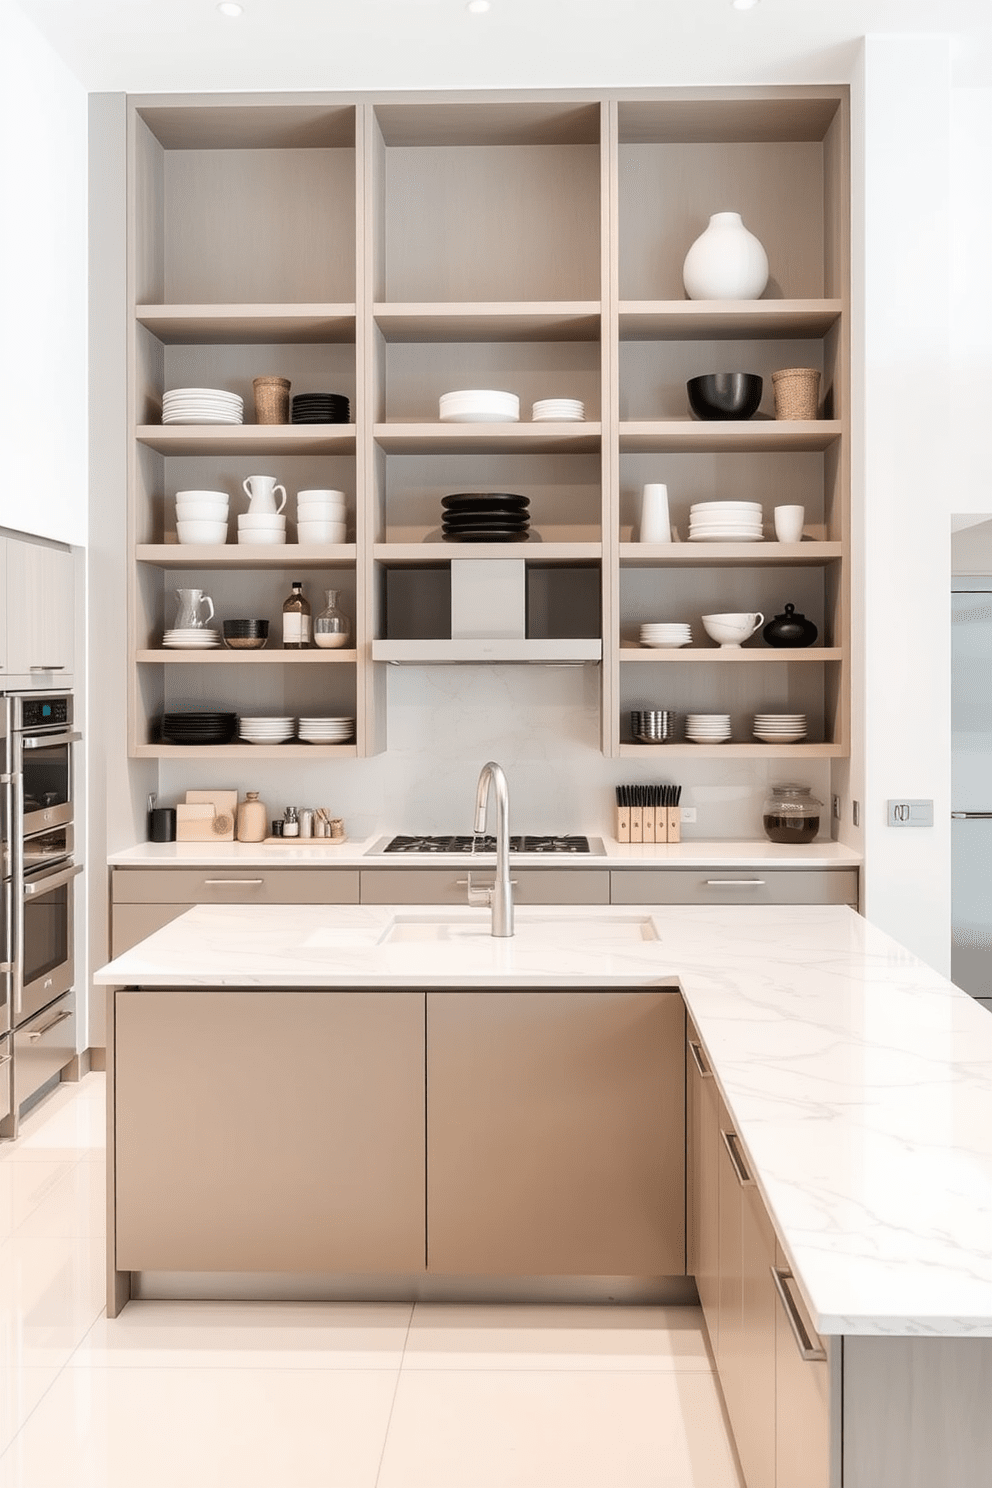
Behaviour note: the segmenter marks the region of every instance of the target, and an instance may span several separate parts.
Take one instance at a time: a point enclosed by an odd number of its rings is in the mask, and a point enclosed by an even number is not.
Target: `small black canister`
[[[176,826],[177,816],[175,808],[163,808],[155,807],[148,812],[148,822],[149,840],[153,842],[172,842],[176,840]]]
[[[783,613],[775,616],[764,628],[762,633],[765,641],[770,646],[783,648],[812,646],[817,639],[818,631],[816,625],[810,621],[801,613],[796,613],[794,604],[787,604]]]

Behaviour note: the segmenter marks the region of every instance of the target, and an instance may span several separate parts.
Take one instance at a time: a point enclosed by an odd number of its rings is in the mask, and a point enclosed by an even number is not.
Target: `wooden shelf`
[[[619,748],[620,758],[672,757],[723,758],[756,758],[824,759],[845,757],[848,752],[846,746],[830,743],[800,743],[788,745],[772,745],[757,743],[694,744],[690,742],[678,742],[656,746],[621,742]]]
[[[839,542],[805,542],[793,544],[779,543],[773,540],[757,543],[705,543],[689,541],[669,544],[642,544],[634,542],[621,542],[619,549],[620,568],[697,567],[705,568],[735,566],[760,567],[816,567],[838,562],[843,556],[843,545]]]
[[[454,543],[436,542],[408,543],[375,543],[372,550],[374,559],[388,566],[418,565],[427,563],[445,564],[454,559],[524,558],[530,564],[546,563],[593,566],[602,560],[603,543],[568,543],[529,541],[520,543]]]
[[[328,545],[304,545],[293,543],[275,545],[231,544],[203,546],[174,544],[138,544],[135,550],[136,562],[163,568],[208,570],[233,569],[243,570],[304,568],[333,570],[354,568],[357,555],[356,544]]]
[[[448,424],[436,423],[401,424],[376,424],[374,431],[375,440],[383,451],[396,454],[420,454],[516,452],[551,453],[595,453],[600,449],[601,423],[521,423]]]
[[[715,421],[671,420],[621,422],[618,430],[621,453],[696,452],[700,453],[743,452],[823,452],[842,436],[842,424],[837,421],[780,421],[779,420]]]
[[[165,345],[314,343],[354,343],[356,331],[356,308],[354,304],[303,304],[299,305],[257,304],[186,304],[182,305],[139,305],[135,312],[137,322],[149,330]]]
[[[354,665],[357,660],[357,651],[353,649],[327,650],[316,648],[312,650],[296,651],[279,648],[250,651],[235,651],[222,646],[211,650],[154,648],[136,651],[136,662],[158,664],[255,666],[262,665],[321,665],[349,663]]]
[[[373,308],[374,320],[388,342],[515,342],[594,341],[600,338],[601,307],[598,301],[559,302],[415,304],[376,304]]]
[[[602,642],[597,639],[512,640],[488,639],[456,640],[395,640],[381,639],[372,642],[372,660],[404,664],[429,665],[439,664],[548,663],[565,664],[599,662],[602,657]]]
[[[631,642],[622,644],[619,653],[621,663],[632,663],[748,665],[839,662],[844,659],[844,649],[835,647],[782,648],[764,647],[749,649],[745,646],[739,649],[702,646],[689,646],[681,648],[650,648]]]
[[[355,758],[358,752],[356,744],[328,745],[310,745],[297,742],[277,745],[262,745],[240,744],[190,746],[165,744],[139,744],[133,747],[133,756],[141,758],[186,759],[240,759],[244,760],[271,759],[305,759],[330,757],[341,758]]]
[[[356,445],[355,425],[243,425],[139,425],[135,436],[138,442],[164,455],[268,455],[275,454],[326,455],[354,453]]]
[[[736,301],[643,301],[621,300],[619,307],[619,330],[621,340],[674,340],[793,339],[822,337],[838,322],[842,313],[842,302],[838,299],[820,300]]]

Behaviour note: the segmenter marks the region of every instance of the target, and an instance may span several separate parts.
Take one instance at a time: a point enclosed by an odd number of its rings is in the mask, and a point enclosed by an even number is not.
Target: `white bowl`
[[[286,544],[286,530],[266,529],[240,529],[238,535],[239,544],[268,545]]]
[[[330,489],[314,489],[300,490],[297,494],[297,499],[299,503],[312,501],[317,502],[327,502],[334,504],[346,502],[346,492]]]
[[[298,541],[302,543],[341,543],[345,541],[346,527],[345,522],[298,522]]]
[[[227,504],[229,500],[228,492],[215,490],[180,490],[175,493],[175,500],[203,500]]]
[[[238,530],[285,530],[286,524],[286,518],[284,514],[262,513],[245,513],[238,516]]]
[[[334,504],[326,503],[308,502],[298,502],[297,513],[298,520],[311,521],[324,520],[337,521],[344,520],[347,513],[347,504],[343,501]]]
[[[177,523],[177,536],[180,544],[216,545],[226,543],[228,530],[226,521],[183,521]]]
[[[227,507],[212,506],[207,503],[183,502],[176,504],[176,519],[181,522],[204,521],[227,524],[229,514]]]

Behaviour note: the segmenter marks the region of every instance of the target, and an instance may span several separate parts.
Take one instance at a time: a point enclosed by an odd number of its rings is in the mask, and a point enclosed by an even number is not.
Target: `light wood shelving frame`
[[[646,686],[708,696],[715,679],[733,677],[736,708],[809,705],[817,727],[803,744],[667,745],[664,756],[821,759],[847,755],[850,745],[850,571],[849,130],[847,89],[827,86],[510,93],[131,97],[128,102],[129,158],[129,751],[133,757],[351,757],[387,747],[385,653],[436,665],[444,645],[385,637],[385,581],[390,569],[435,573],[457,559],[518,558],[537,566],[600,570],[602,749],[614,758],[658,755],[624,737],[623,718]],[[355,607],[355,648],[340,652],[172,652],[159,646],[171,583],[231,573],[264,591],[274,634],[271,585],[279,576],[340,579]],[[236,493],[254,463],[278,475],[292,493],[307,484],[347,488],[355,540],[326,547],[180,547],[169,510],[176,488],[222,485]],[[288,706],[273,687],[313,678],[313,707],[355,708],[354,744],[179,748],[157,742],[155,718],[183,683],[215,677],[253,710]],[[651,586],[687,606],[697,574],[722,575],[729,608],[771,607],[787,581],[821,609],[820,644],[797,652],[753,646],[728,654],[701,641],[681,651],[649,651],[630,639]],[[348,391],[354,416],[349,426],[163,426],[157,419],[162,391],[173,385],[229,386],[242,392],[251,417],[251,377],[284,367],[295,387]],[[805,542],[643,545],[634,540],[635,494],[645,479],[668,479],[683,536],[691,500],[763,494],[766,528],[778,499],[807,505]],[[748,423],[700,423],[685,416],[684,377],[721,366],[820,365],[825,416],[804,424],[775,421],[769,380],[760,414]],[[761,301],[692,303],[681,296],[680,261],[712,211],[737,208],[768,248],[773,279]],[[438,541],[437,493],[468,483],[532,492],[532,541],[455,547]],[[507,425],[444,425],[432,417],[438,391],[477,384],[518,389],[525,422]],[[584,396],[588,422],[534,425],[525,418],[531,396]],[[574,658],[590,664],[587,639]]]

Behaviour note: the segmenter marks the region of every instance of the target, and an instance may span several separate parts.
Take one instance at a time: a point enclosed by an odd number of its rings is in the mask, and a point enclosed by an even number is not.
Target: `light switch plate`
[[[888,800],[887,805],[888,810],[887,821],[888,826],[907,827],[933,827],[934,820],[932,799],[916,799],[903,798]]]
[[[684,824],[694,824],[697,820],[697,808],[689,806],[683,806],[681,809],[681,819]]]

